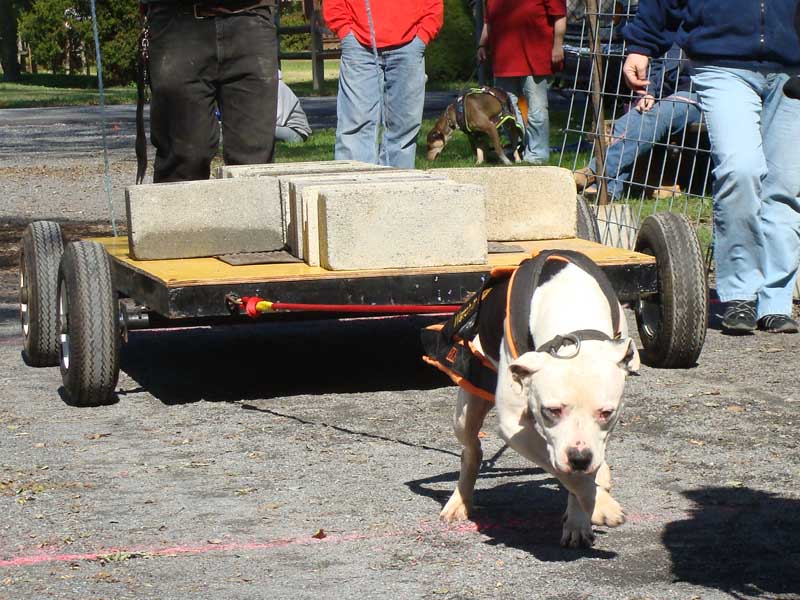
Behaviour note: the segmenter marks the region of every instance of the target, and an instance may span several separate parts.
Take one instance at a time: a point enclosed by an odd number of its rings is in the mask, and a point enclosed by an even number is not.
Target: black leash
[[[142,18],[142,29],[139,37],[137,55],[137,96],[135,149],[137,161],[136,185],[142,184],[147,168],[147,140],[144,125],[144,110],[146,86],[150,85],[149,66],[149,25],[147,13],[143,11]]]

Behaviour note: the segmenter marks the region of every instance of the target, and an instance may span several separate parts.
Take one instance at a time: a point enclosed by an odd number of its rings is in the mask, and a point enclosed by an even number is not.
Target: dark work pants
[[[221,114],[223,137],[223,159],[227,165],[269,163],[273,158],[277,103],[277,41],[273,6],[263,6],[231,15],[198,19],[179,6],[155,4],[150,9],[151,140],[156,149],[153,182],[162,182],[207,179],[210,174],[210,164],[219,147],[220,129],[215,113],[217,106]]]

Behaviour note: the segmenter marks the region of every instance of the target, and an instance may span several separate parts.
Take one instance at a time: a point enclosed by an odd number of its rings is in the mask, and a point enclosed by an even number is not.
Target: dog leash
[[[365,0],[365,4],[367,16],[374,61],[378,78],[379,106],[381,125],[381,136],[385,135],[386,129],[385,100],[384,96],[385,90],[385,84],[380,65],[372,14],[370,0]],[[381,152],[385,151],[385,144],[380,143]]]

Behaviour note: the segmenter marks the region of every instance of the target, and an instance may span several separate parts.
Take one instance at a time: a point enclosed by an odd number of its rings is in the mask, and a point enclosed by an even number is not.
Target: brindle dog
[[[493,149],[500,161],[506,164],[512,164],[502,147],[498,126],[505,131],[514,150],[513,157],[515,162],[521,162],[519,151],[521,136],[514,120],[509,118],[514,116],[507,93],[500,88],[483,88],[465,94],[447,107],[428,134],[427,139],[427,160],[435,160],[442,151],[456,129],[461,129],[467,136],[476,158],[476,164],[482,163],[488,150]],[[463,108],[458,106],[458,102],[463,102]],[[461,118],[458,117],[461,109]]]

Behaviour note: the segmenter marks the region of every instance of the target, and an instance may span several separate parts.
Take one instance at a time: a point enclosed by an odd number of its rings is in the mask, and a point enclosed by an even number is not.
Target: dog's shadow
[[[502,468],[495,465],[498,458],[506,450],[505,446],[491,458],[482,462],[478,481],[489,480],[495,484],[488,488],[476,488],[474,498],[474,509],[470,519],[478,533],[487,537],[489,545],[500,545],[519,549],[529,553],[539,560],[545,562],[569,562],[586,558],[610,559],[617,557],[616,553],[598,549],[564,549],[559,544],[562,531],[562,518],[567,502],[567,494],[554,479],[540,477],[546,473],[541,468]],[[422,479],[408,481],[404,483],[413,493],[435,500],[443,508],[456,486],[459,475],[458,470]],[[602,535],[603,531],[595,529],[596,535]]]

